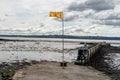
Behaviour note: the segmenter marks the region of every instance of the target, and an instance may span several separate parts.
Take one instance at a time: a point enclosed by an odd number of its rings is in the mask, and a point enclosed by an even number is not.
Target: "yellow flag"
[[[50,12],[49,16],[52,17],[56,17],[56,12]]]
[[[63,12],[50,12],[49,16],[51,17],[62,18],[63,16]]]

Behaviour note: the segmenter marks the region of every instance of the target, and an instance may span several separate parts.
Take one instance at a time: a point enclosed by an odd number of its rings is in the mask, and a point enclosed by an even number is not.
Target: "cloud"
[[[91,18],[95,19],[93,20],[93,24],[96,23],[94,24],[99,24],[109,26],[116,26],[114,27],[118,26],[119,28],[120,24],[120,9],[119,11],[120,5],[116,5],[114,9],[103,11],[98,12],[93,15],[94,14],[90,15],[93,16]]]
[[[87,9],[87,7],[84,3],[80,3],[72,2],[67,9],[70,11],[82,11]]]
[[[64,21],[68,22],[69,21],[73,21],[77,19],[78,19],[79,15],[79,13],[67,12],[65,12],[64,15]],[[54,20],[60,21],[61,23],[61,19],[54,18]]]
[[[93,30],[97,27],[95,26],[93,26],[89,28],[89,30]]]
[[[112,0],[111,1],[107,0],[89,0],[87,1],[86,1],[85,5],[86,3],[87,7],[96,11],[99,11],[113,9],[114,7],[114,3],[113,5]]]
[[[74,15],[67,15],[64,20],[67,21],[72,21],[78,18],[80,16],[76,15],[72,14]]]
[[[52,34],[61,34],[61,20],[54,18],[49,17],[49,12],[52,11],[61,11],[63,10],[65,14],[64,16],[65,24],[65,34],[70,35],[94,35],[117,35],[116,33],[116,29],[112,28],[111,29],[111,25],[113,27],[119,26],[116,28],[119,29],[120,24],[119,19],[120,21],[120,3],[118,3],[118,0],[75,0],[33,0],[35,1],[31,0],[0,0],[1,1],[0,4],[0,34],[37,34],[41,35]],[[112,33],[106,30],[112,29],[114,34],[110,34]],[[117,32],[120,33],[118,30]]]
[[[81,18],[96,19],[100,20],[103,19],[111,19],[112,17],[117,18],[119,17],[117,16],[115,16],[119,14],[116,14],[116,15],[112,12],[115,12],[113,11],[116,7],[114,3],[112,2],[114,1],[104,0],[87,0],[83,2],[81,2],[79,3],[75,1],[73,2],[67,7],[68,13],[68,15],[70,11],[71,14],[71,12],[75,15],[73,16],[74,15],[69,15],[68,20],[66,21],[72,21],[76,19],[77,20],[81,19]]]
[[[75,16],[70,16],[68,17],[73,18],[68,21],[72,21],[76,19],[76,20],[81,21],[83,19],[89,19],[89,21],[93,24],[98,24],[102,26],[103,25],[109,26],[113,26],[117,27],[115,26],[120,26],[120,20],[119,22],[120,18],[120,9],[119,11],[120,7],[120,4],[113,4],[116,2],[112,0],[111,1],[107,0],[87,0],[84,2],[80,3],[76,2],[72,2],[67,8],[67,9],[70,13],[72,10],[72,13],[78,13],[73,15]]]
[[[119,28],[120,24],[120,21],[118,20],[96,20],[98,21],[93,21],[94,24],[106,25],[116,27],[118,26]]]
[[[116,5],[114,9],[104,11],[98,12],[93,15],[92,14],[93,18],[103,20],[119,20],[120,18],[120,9],[119,11],[120,5]]]
[[[68,7],[67,9],[70,11],[83,11],[87,9],[91,9],[97,11],[107,10],[115,8],[114,7],[114,5],[112,1],[106,0],[88,0],[83,3],[72,2]]]

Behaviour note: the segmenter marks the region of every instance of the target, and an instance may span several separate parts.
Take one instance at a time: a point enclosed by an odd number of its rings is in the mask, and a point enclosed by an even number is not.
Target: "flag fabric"
[[[49,16],[51,17],[62,18],[63,16],[63,12],[50,12]]]

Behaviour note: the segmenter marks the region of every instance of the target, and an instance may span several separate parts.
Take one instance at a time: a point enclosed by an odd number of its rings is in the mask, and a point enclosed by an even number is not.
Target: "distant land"
[[[64,35],[64,38],[67,39],[88,39],[101,40],[120,40],[120,37],[112,37],[98,36],[76,36],[68,35]],[[18,37],[31,38],[63,38],[63,36],[61,35],[0,35],[0,37]]]

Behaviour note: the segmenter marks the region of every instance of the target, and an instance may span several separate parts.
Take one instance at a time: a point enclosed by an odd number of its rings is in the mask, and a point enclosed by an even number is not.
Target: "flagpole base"
[[[60,66],[63,67],[63,70],[66,66],[67,68],[67,62],[60,62]]]

